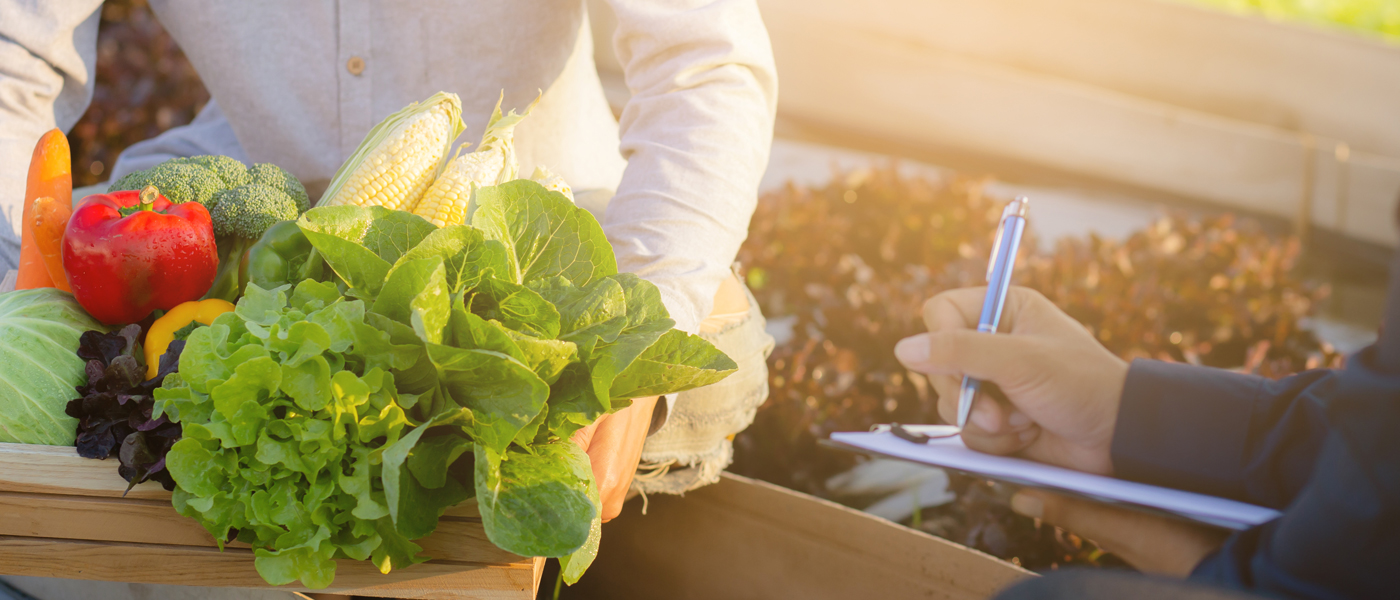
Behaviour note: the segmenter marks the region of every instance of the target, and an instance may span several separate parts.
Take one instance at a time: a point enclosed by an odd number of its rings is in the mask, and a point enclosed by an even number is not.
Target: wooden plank
[[[7,574],[138,583],[255,588],[270,588],[255,572],[252,551],[241,549],[218,550],[185,546],[137,544],[0,536],[0,563]],[[538,570],[537,561],[527,559],[510,565],[496,565],[451,561],[434,561],[382,574],[366,561],[337,561],[337,575],[332,587],[322,590],[308,590],[291,584],[276,589],[399,598],[483,599],[532,599]]]
[[[839,26],[854,35],[875,35],[896,43],[1003,66],[1030,74],[1050,76],[1174,106],[1254,124],[1345,140],[1355,150],[1400,157],[1400,120],[1393,115],[1400,102],[1400,46],[1305,24],[1282,23],[1195,6],[1175,0],[872,0],[856,3],[833,0],[760,0],[766,21],[771,27],[796,12]]]
[[[124,495],[127,483],[116,474],[116,461],[85,459],[77,455],[74,447],[0,443],[0,492],[23,492],[98,497],[157,500],[169,501],[170,494],[157,483],[149,482],[137,486]],[[475,498],[463,503],[446,511],[445,516],[463,518],[480,518]]]
[[[194,521],[178,514],[166,500],[111,499],[0,492],[0,535],[85,540],[112,541],[210,547],[217,546],[212,537]]]
[[[126,490],[128,484],[117,475],[117,462],[113,460],[100,460],[84,459],[76,454],[76,449],[72,447],[0,443],[0,492],[25,492],[121,498]],[[125,497],[133,499],[169,500],[170,494],[156,482],[147,482],[134,487]]]
[[[72,497],[38,494],[0,493],[0,514],[6,515],[0,522],[0,535],[208,547],[217,547],[215,541],[196,521],[179,515],[167,501]],[[437,559],[470,562],[506,564],[520,562],[523,558],[500,549],[488,541],[479,518],[444,517],[433,534],[418,542],[427,556]],[[234,542],[231,547],[247,548],[245,544]]]
[[[842,134],[908,147],[926,147],[981,155],[1122,184],[1295,220],[1306,198],[1315,207],[1336,205],[1333,195],[1345,196],[1351,211],[1362,215],[1389,214],[1400,188],[1400,161],[1359,151],[1350,153],[1361,174],[1322,197],[1311,195],[1318,149],[1331,149],[1340,140],[1235,119],[1064,78],[918,44],[881,29],[853,27],[848,12],[835,13],[828,1],[805,3],[772,0],[763,6],[783,82],[779,116],[834,132],[838,143]],[[1330,219],[1319,223],[1368,241],[1395,246],[1394,229],[1373,219],[1360,221]]]
[[[83,459],[70,447],[0,444],[0,547],[0,572],[5,574],[178,585],[265,587],[252,568],[252,554],[245,544],[234,543],[221,555],[212,538],[194,521],[177,514],[170,505],[170,494],[155,483],[141,484],[123,499],[126,483],[116,475],[115,462]],[[336,591],[370,596],[416,598],[531,598],[543,568],[543,560],[523,558],[495,547],[486,537],[474,499],[447,511],[434,534],[418,542],[434,561],[384,576],[365,561],[339,561]],[[162,566],[171,561],[186,561],[191,567],[162,571]]]
[[[480,519],[480,514],[478,504],[474,497],[456,506],[448,508],[443,515],[446,517]]]
[[[725,473],[720,483],[688,492],[684,497],[652,495],[646,516],[639,513],[641,502],[629,502],[621,517],[605,525],[599,559],[578,585],[581,596],[598,598],[743,599],[794,598],[829,600],[872,597],[980,600],[1030,572],[977,551],[836,504],[762,482]]]

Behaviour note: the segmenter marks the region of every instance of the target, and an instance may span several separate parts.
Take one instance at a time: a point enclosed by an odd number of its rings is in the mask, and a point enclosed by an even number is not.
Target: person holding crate
[[[575,438],[587,448],[600,488],[605,519],[616,517],[629,493],[677,493],[714,482],[733,456],[729,438],[748,425],[767,392],[765,357],[772,347],[762,316],[731,267],[753,211],[772,136],[778,82],[768,38],[754,0],[684,0],[662,4],[629,0],[610,0],[619,25],[613,42],[622,60],[631,97],[615,120],[597,74],[585,2],[433,0],[403,4],[364,0],[309,2],[153,1],[151,7],[194,64],[212,97],[193,122],[126,149],[111,171],[114,179],[174,157],[213,154],[284,166],[317,198],[369,130],[389,113],[442,89],[460,95],[469,127],[482,127],[503,89],[506,106],[523,106],[543,91],[529,118],[516,130],[515,147],[523,173],[546,164],[575,190],[579,204],[597,215],[618,255],[619,267],[656,283],[677,328],[703,336],[738,362],[740,371],[719,384],[663,399],[640,399],[627,409],[606,417]],[[17,267],[24,171],[34,140],[46,130],[71,128],[92,100],[101,0],[0,1],[0,222],[0,273]]]

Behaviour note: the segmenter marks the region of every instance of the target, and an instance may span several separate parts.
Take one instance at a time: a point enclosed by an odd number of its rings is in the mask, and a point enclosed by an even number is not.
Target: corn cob
[[[441,171],[453,141],[466,128],[462,122],[460,100],[456,94],[440,92],[420,103],[414,103],[388,117],[371,130],[352,156],[340,167],[317,206],[354,205],[376,205],[397,210],[412,210]]]
[[[464,154],[459,151],[433,183],[413,212],[439,226],[454,225],[464,223],[474,207],[475,191],[481,187],[496,185],[517,179],[518,167],[513,141],[514,129],[530,112],[538,102],[538,98],[522,113],[517,115],[513,109],[507,116],[502,114],[499,100],[490,119],[480,144],[474,152]]]
[[[547,189],[560,193],[566,197],[573,203],[574,199],[570,185],[560,176],[553,173],[543,166],[537,166],[530,178],[531,180],[541,184]]]

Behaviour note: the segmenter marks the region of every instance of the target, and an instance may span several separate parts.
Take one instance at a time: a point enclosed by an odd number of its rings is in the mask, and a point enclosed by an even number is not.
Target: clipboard
[[[909,461],[1021,486],[1037,488],[1113,505],[1236,531],[1248,529],[1279,517],[1282,513],[1276,510],[1228,499],[1086,473],[1018,458],[990,455],[968,449],[958,436],[934,439],[922,444],[902,439],[888,432],[837,432],[821,442],[825,446],[877,456]]]

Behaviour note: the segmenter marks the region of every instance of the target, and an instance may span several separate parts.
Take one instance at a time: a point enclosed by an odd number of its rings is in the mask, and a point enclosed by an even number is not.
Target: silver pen
[[[997,231],[989,261],[986,278],[988,286],[984,300],[977,330],[982,333],[994,334],[998,327],[1013,274],[1017,254],[1027,220],[1029,198],[1019,195],[1005,207]],[[965,375],[961,383],[957,419],[958,430],[964,429],[982,381]]]

